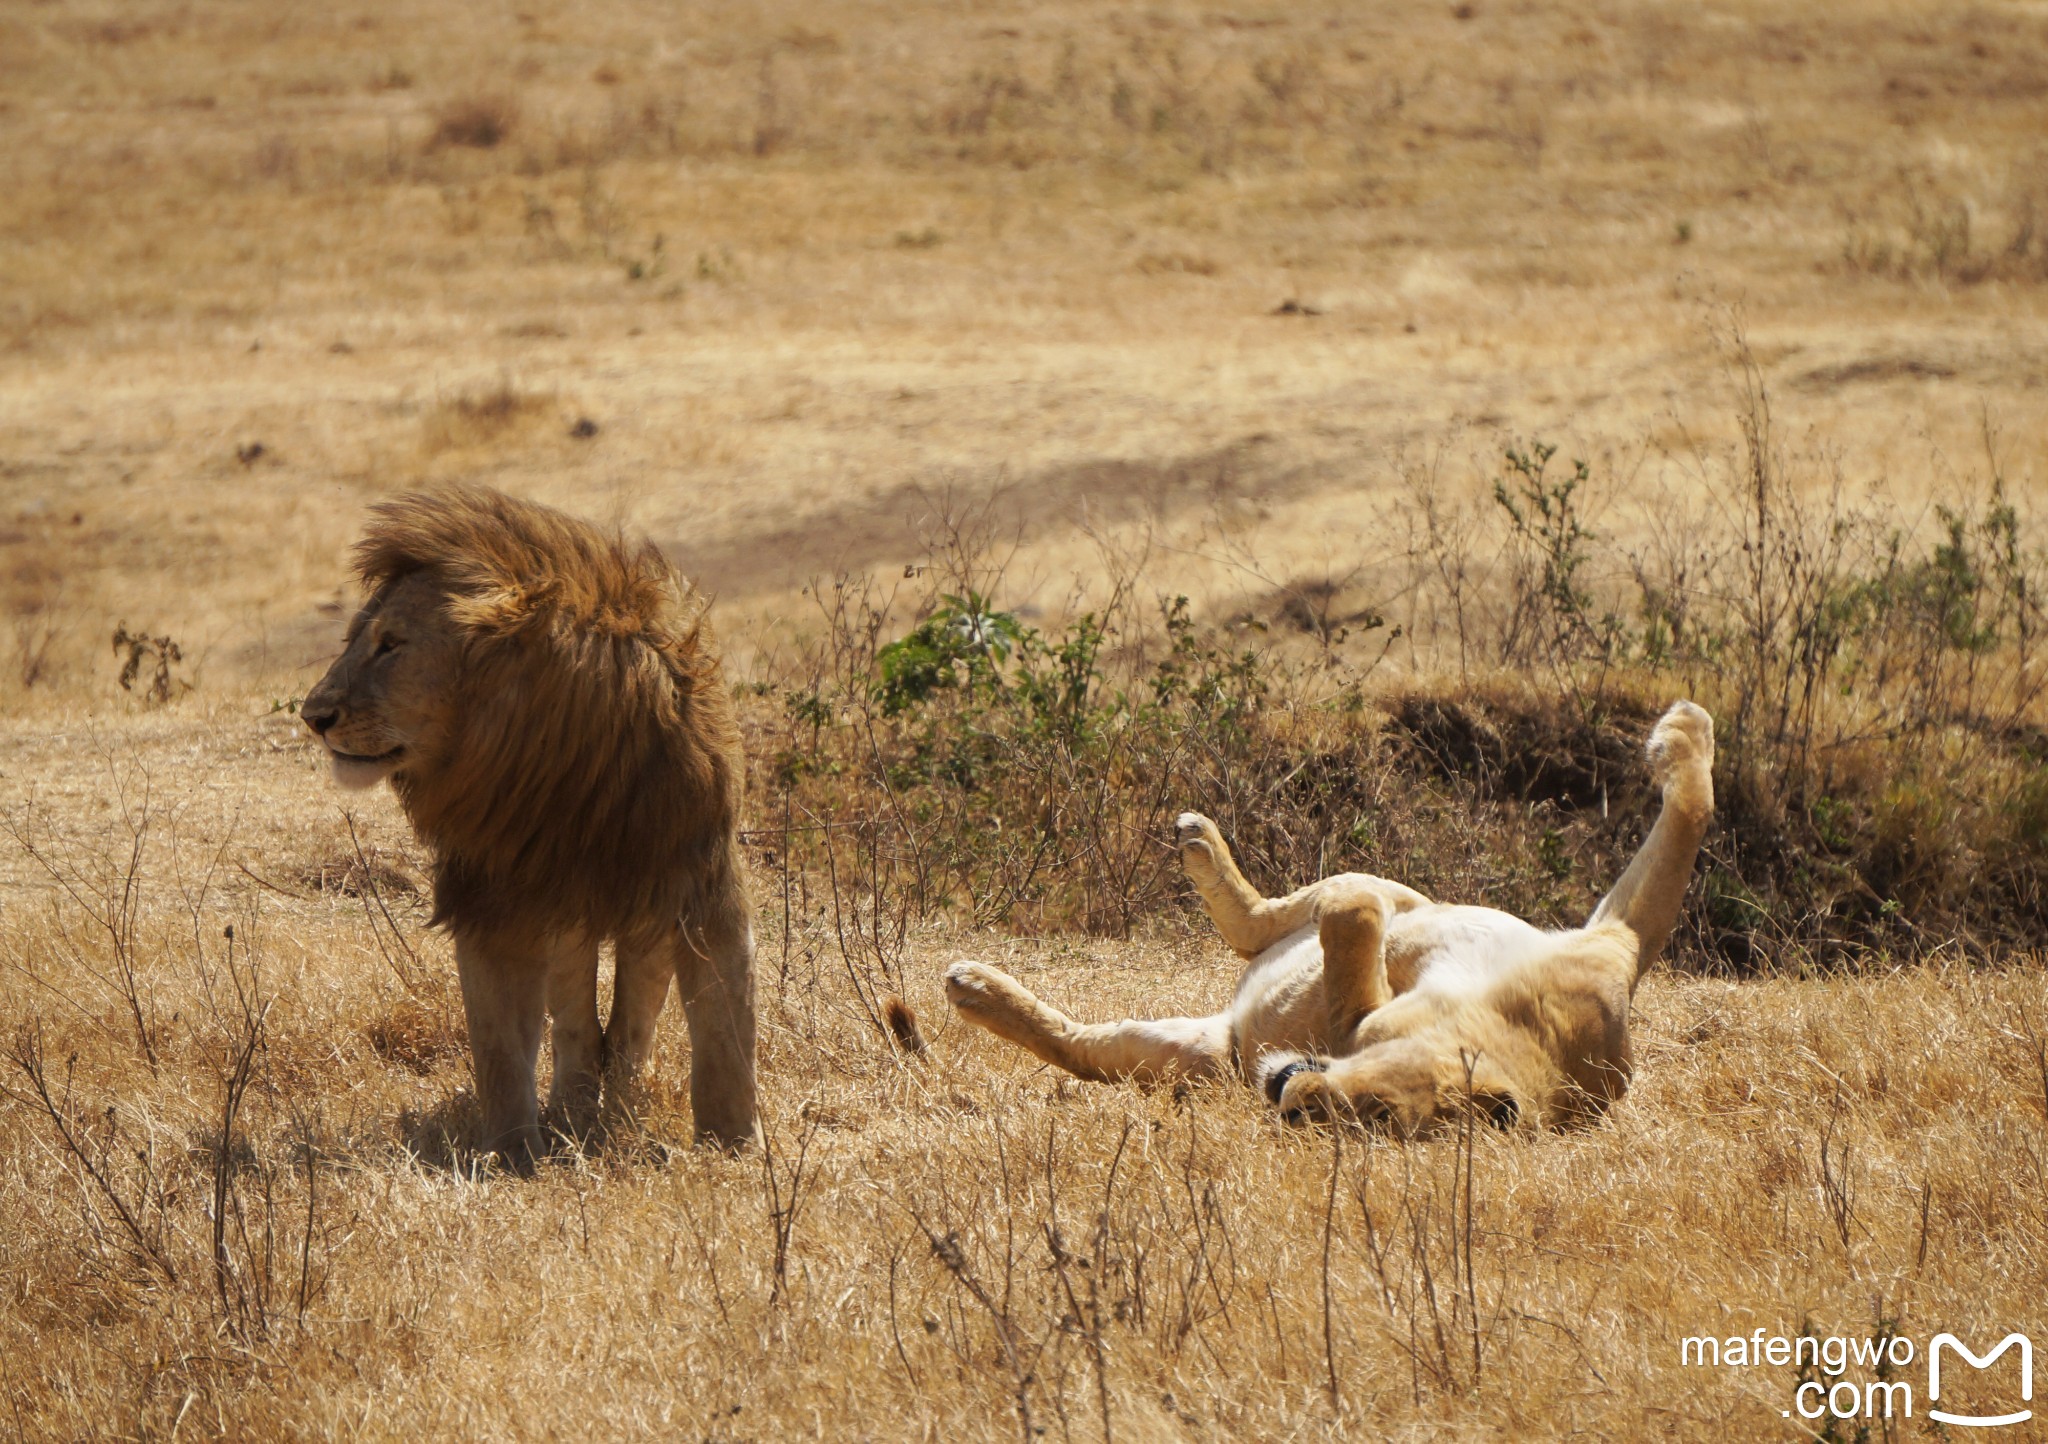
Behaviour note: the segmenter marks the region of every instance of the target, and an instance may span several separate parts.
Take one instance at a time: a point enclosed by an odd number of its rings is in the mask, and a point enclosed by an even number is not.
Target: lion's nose
[[[320,706],[302,706],[300,715],[303,721],[318,735],[324,735],[335,723],[339,715],[338,708],[322,705]]]

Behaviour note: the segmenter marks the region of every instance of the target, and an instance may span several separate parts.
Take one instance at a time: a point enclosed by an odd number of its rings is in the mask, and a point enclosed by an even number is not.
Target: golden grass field
[[[1789,954],[1736,981],[1685,949],[1638,996],[1638,1086],[1603,1127],[1526,1144],[1484,1136],[1409,1146],[1283,1128],[1241,1087],[1145,1092],[1066,1083],[948,1017],[936,979],[956,957],[993,959],[1089,1018],[1220,1005],[1235,968],[1180,892],[1113,937],[932,909],[884,952],[933,1038],[929,1060],[901,1060],[870,1029],[831,895],[776,856],[771,794],[757,777],[765,1150],[730,1159],[691,1151],[680,1022],[670,1018],[635,1128],[518,1181],[479,1162],[454,967],[418,892],[424,865],[390,796],[338,794],[291,708],[320,672],[354,600],[345,553],[371,501],[422,482],[477,479],[654,535],[710,592],[735,679],[771,705],[818,656],[835,574],[902,589],[890,629],[942,574],[999,578],[998,604],[1049,628],[1127,585],[1188,596],[1205,635],[1277,639],[1291,598],[1336,606],[1356,624],[1273,644],[1310,671],[1287,701],[1465,682],[1464,611],[1416,579],[1453,553],[1417,535],[1424,502],[1454,532],[1486,515],[1502,448],[1544,438],[1591,466],[1603,594],[1630,585],[1625,556],[1676,566],[1727,514],[1760,382],[1795,493],[1877,507],[1865,540],[1920,538],[1997,485],[2031,523],[2048,484],[2048,8],[2035,3],[1242,5],[529,5],[51,0],[0,6],[0,1401],[0,1435],[79,1438],[1933,1438],[1918,1361],[1913,1419],[1791,1418],[1796,1370],[1682,1367],[1686,1335],[2048,1337],[2048,976],[2027,948],[1940,925],[1837,974]],[[1884,902],[2032,864],[1965,848],[1981,814],[1886,792],[1887,747],[1851,720],[1877,681],[1829,699],[1847,773],[1955,855]],[[2040,799],[2041,674],[2023,626],[1990,691],[2014,746],[1985,789]],[[1642,684],[1724,700],[1718,669],[1686,662]],[[1495,627],[1510,571],[1481,556],[1466,580]],[[1989,1411],[2011,1393],[2010,1365],[1943,1393]],[[1964,777],[1979,755],[1940,731],[1924,753]],[[1508,834],[1474,811],[1464,872]],[[1533,666],[1487,685],[1555,691],[1563,674]],[[754,717],[760,764],[795,728]],[[1524,808],[1515,847],[1552,822]]]

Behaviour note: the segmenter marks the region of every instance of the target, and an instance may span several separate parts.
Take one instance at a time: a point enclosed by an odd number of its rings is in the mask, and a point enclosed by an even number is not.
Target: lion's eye
[[[382,656],[397,649],[400,644],[399,639],[387,634],[380,638],[374,650],[373,656]]]

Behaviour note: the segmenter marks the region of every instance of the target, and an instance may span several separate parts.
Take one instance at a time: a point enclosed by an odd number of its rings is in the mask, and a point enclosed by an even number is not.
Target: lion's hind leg
[[[752,933],[742,894],[678,930],[674,955],[677,981],[691,1043],[691,1092],[694,1128],[697,1140],[730,1150],[742,1147],[758,1138],[756,1087],[756,1026]]]
[[[1588,921],[1591,927],[1616,921],[1627,926],[1637,938],[1637,953],[1629,985],[1631,989],[1661,952],[1677,920],[1696,857],[1714,811],[1713,781],[1714,735],[1710,715],[1690,701],[1678,701],[1667,710],[1655,726],[1646,747],[1653,780],[1662,793],[1661,810],[1645,842]]]
[[[1177,818],[1177,843],[1184,870],[1228,947],[1249,959],[1313,920],[1315,912],[1315,898],[1322,884],[1313,884],[1283,898],[1269,899],[1258,893],[1245,879],[1214,821],[1192,811]]]
[[[632,1088],[653,1049],[657,1021],[665,1004],[676,969],[671,946],[666,940],[623,937],[618,940],[612,1006],[604,1033],[604,1113],[614,1119],[626,1110]]]
[[[1081,1024],[1041,1000],[1005,972],[979,963],[959,962],[948,969],[945,981],[947,996],[957,1010],[978,1025],[1073,1075],[1093,1081],[1154,1081],[1219,1075],[1228,1069],[1231,1054],[1228,1016],[1134,1020],[1102,1024]]]

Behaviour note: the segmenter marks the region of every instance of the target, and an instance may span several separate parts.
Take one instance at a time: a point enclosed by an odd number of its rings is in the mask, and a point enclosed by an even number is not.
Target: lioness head
[[[1539,1111],[1501,1068],[1485,1055],[1475,1057],[1434,1045],[1436,1040],[1401,1038],[1376,1044],[1360,1053],[1331,1063],[1324,1071],[1299,1071],[1286,1078],[1277,1103],[1289,1121],[1348,1121],[1408,1138],[1426,1136],[1452,1125],[1468,1113],[1503,1131],[1537,1124]]]
[[[367,788],[411,766],[435,764],[451,739],[450,684],[460,671],[462,637],[448,611],[446,587],[430,572],[412,572],[378,589],[352,620],[342,653],[302,703],[300,715],[327,748],[337,782],[351,789]]]

